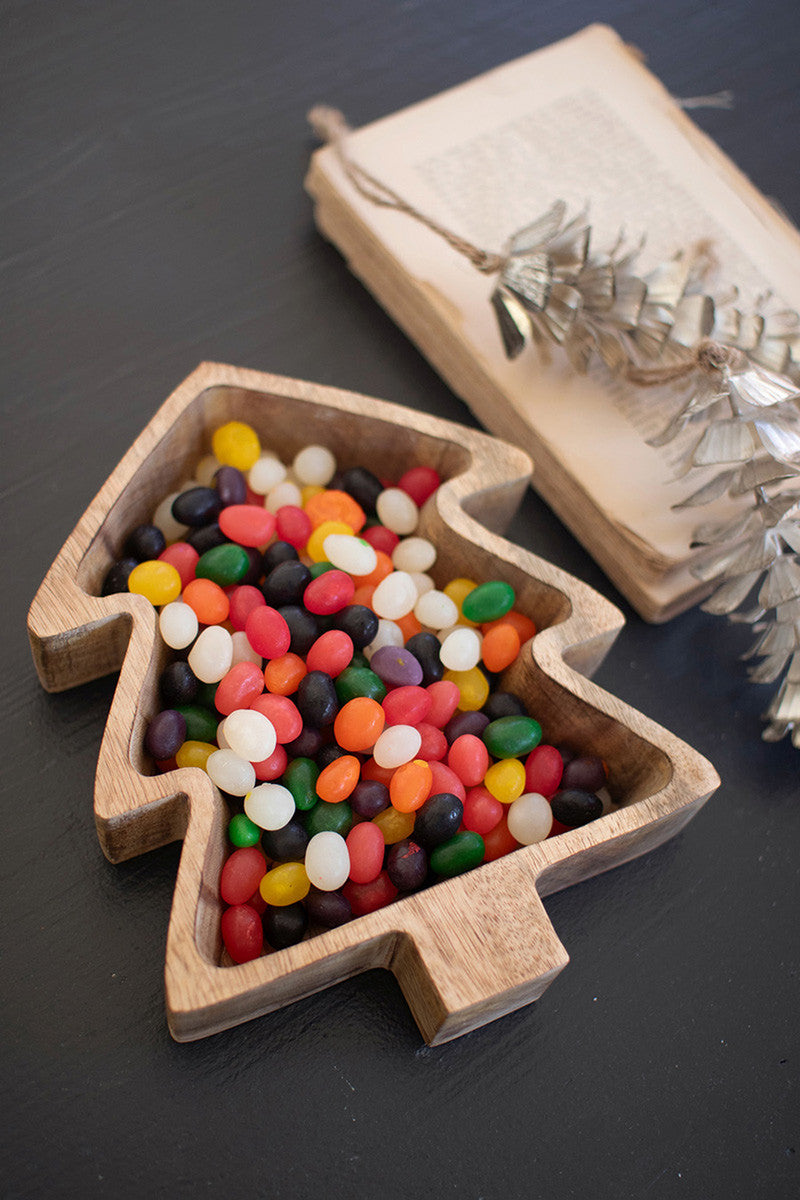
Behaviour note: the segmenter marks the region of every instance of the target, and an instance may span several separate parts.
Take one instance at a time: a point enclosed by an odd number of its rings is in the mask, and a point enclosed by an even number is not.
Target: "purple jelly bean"
[[[370,659],[370,668],[388,688],[421,684],[423,677],[422,667],[413,654],[403,647],[384,646],[377,649]]]

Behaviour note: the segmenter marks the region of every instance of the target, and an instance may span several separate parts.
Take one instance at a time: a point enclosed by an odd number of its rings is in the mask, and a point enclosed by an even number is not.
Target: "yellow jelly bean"
[[[403,840],[411,835],[415,821],[415,812],[404,813],[390,806],[375,817],[372,822],[381,830],[386,845],[391,845]]]
[[[182,588],[181,576],[173,564],[156,560],[148,560],[137,565],[131,572],[128,579],[128,589],[131,593],[144,595],[155,607],[161,607],[179,598]]]
[[[336,520],[322,522],[311,534],[306,545],[306,553],[313,562],[325,561],[326,557],[323,545],[325,538],[332,533],[352,535],[354,531],[352,527],[345,522]]]
[[[459,614],[458,623],[474,627],[476,623],[463,616],[462,608],[465,597],[478,586],[476,582],[467,578],[459,577],[446,584],[443,591],[456,605]]]
[[[259,884],[259,889],[262,899],[268,904],[276,906],[286,906],[301,900],[309,893],[310,882],[302,862],[285,862],[268,871]]]
[[[218,749],[217,745],[195,740],[186,740],[177,752],[175,758],[178,767],[198,767],[204,770],[211,754]]]
[[[482,708],[489,696],[490,687],[487,678],[477,666],[465,671],[446,670],[443,675],[444,679],[455,683],[459,687],[460,697],[458,708],[463,711],[476,711]]]
[[[315,495],[319,494],[327,490],[323,485],[307,484],[301,488],[301,506],[304,507],[307,505],[309,499]]]
[[[230,421],[215,431],[212,437],[212,451],[221,464],[233,466],[241,471],[248,471],[260,457],[261,447],[258,435],[250,425],[237,421]]]
[[[499,801],[504,804],[510,804],[524,793],[526,777],[524,764],[518,759],[505,759],[494,763],[486,772],[483,783],[489,792]]]

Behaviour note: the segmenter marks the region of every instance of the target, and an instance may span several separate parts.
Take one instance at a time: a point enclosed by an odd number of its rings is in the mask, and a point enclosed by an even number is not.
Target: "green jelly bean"
[[[185,718],[187,728],[186,740],[214,743],[216,739],[219,717],[216,710],[212,711],[199,705],[182,705],[175,708]]]
[[[479,585],[466,595],[462,605],[463,615],[469,620],[479,624],[497,619],[503,616],[513,608],[515,601],[515,593],[510,584],[495,579]]]
[[[218,683],[201,683],[199,687],[196,699],[197,705],[205,708],[214,713],[219,712],[216,708],[216,692],[218,687]]]
[[[289,763],[281,779],[281,783],[290,791],[295,801],[296,808],[300,811],[306,811],[311,809],[317,804],[319,799],[316,792],[316,781],[320,773],[319,767],[311,758],[299,757]]]
[[[476,833],[469,831],[461,831],[431,851],[430,858],[430,867],[437,875],[449,877],[458,875],[479,865],[483,860],[485,853],[484,839]]]
[[[377,674],[367,667],[353,666],[351,665],[338,675],[334,682],[335,688],[340,704],[344,704],[357,697],[369,697],[381,704],[387,693],[387,689]]]
[[[244,547],[231,543],[227,543],[210,548],[199,559],[195,568],[196,578],[207,578],[224,588],[237,583],[250,571],[250,559]]]
[[[333,564],[326,560],[322,560],[311,564],[309,568],[312,578],[315,579],[321,575],[335,569]]]
[[[228,836],[231,843],[236,847],[245,848],[259,844],[262,830],[244,813],[238,813],[230,821],[228,827]]]
[[[355,650],[348,666],[351,668],[360,668],[369,669],[369,661],[361,650]]]
[[[304,814],[301,819],[310,838],[319,832],[328,831],[336,832],[345,838],[353,823],[353,815],[352,808],[346,800],[334,803],[319,800],[315,807]]]
[[[492,756],[499,759],[518,758],[529,753],[541,742],[542,728],[534,718],[523,715],[509,715],[491,722],[485,727],[482,737],[485,745]]]

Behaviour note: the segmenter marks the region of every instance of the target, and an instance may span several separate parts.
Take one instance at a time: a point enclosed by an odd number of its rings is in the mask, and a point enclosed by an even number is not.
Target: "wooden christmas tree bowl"
[[[583,583],[498,536],[513,516],[529,479],[530,462],[524,453],[487,435],[368,397],[224,365],[202,364],[166,401],[108,479],[55,559],[30,608],[28,627],[34,659],[43,687],[57,692],[120,669],[120,676],[101,745],[95,787],[95,817],[101,845],[109,860],[119,861],[183,838],[166,951],[166,998],[170,1031],[177,1040],[192,1040],[266,1013],[371,967],[385,967],[395,973],[425,1039],[432,1045],[455,1037],[536,999],[569,960],[541,904],[541,897],[645,853],[681,829],[720,782],[711,764],[684,743],[588,680],[624,623],[620,611]],[[169,655],[158,635],[157,614],[145,598],[127,593],[100,597],[101,583],[131,527],[149,519],[160,500],[190,478],[215,428],[233,418],[254,425],[264,444],[286,460],[311,441],[328,445],[341,466],[366,465],[391,478],[414,464],[434,465],[445,481],[422,511],[420,531],[439,548],[433,575],[440,586],[453,576],[506,580],[516,589],[517,606],[535,621],[538,631],[503,677],[503,686],[519,693],[543,727],[544,740],[601,755],[608,767],[614,809],[591,824],[550,838],[295,945],[240,965],[226,965],[220,938],[219,876],[226,853],[227,804],[206,774],[194,767],[157,775],[142,746],[147,723],[159,709],[157,679]]]

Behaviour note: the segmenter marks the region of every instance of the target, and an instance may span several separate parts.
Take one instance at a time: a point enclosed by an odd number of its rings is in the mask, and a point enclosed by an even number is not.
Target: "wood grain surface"
[[[331,101],[362,124],[602,18],[644,51],[654,72],[680,97],[733,89],[734,110],[695,112],[695,118],[766,194],[800,217],[800,182],[792,165],[798,116],[796,12],[785,0],[706,7],[683,0],[592,7],[584,2],[341,0],[339,4],[129,0],[10,0],[0,6],[3,316],[2,537],[5,597],[2,784],[3,824],[2,1193],[12,1198],[271,1195],[285,1198],[455,1195],[473,1200],[611,1198],[785,1200],[798,1194],[798,936],[800,814],[797,752],[759,741],[766,690],[749,686],[739,660],[750,634],[694,610],[657,629],[643,625],[549,511],[529,490],[506,536],[585,582],[622,609],[627,621],[593,683],[701,751],[720,770],[722,788],[676,838],[628,864],[545,897],[544,907],[572,961],[537,1002],[443,1046],[425,1047],[393,973],[373,969],[257,1020],[185,1046],[172,1041],[165,1025],[163,963],[180,850],[177,842],[113,865],[96,840],[91,795],[102,735],[117,680],[111,675],[62,693],[45,694],[32,667],[24,619],[43,575],[94,496],[172,387],[206,359],[354,391],[474,427],[475,422],[317,235],[302,181],[313,145],[304,117],[313,102]]]

